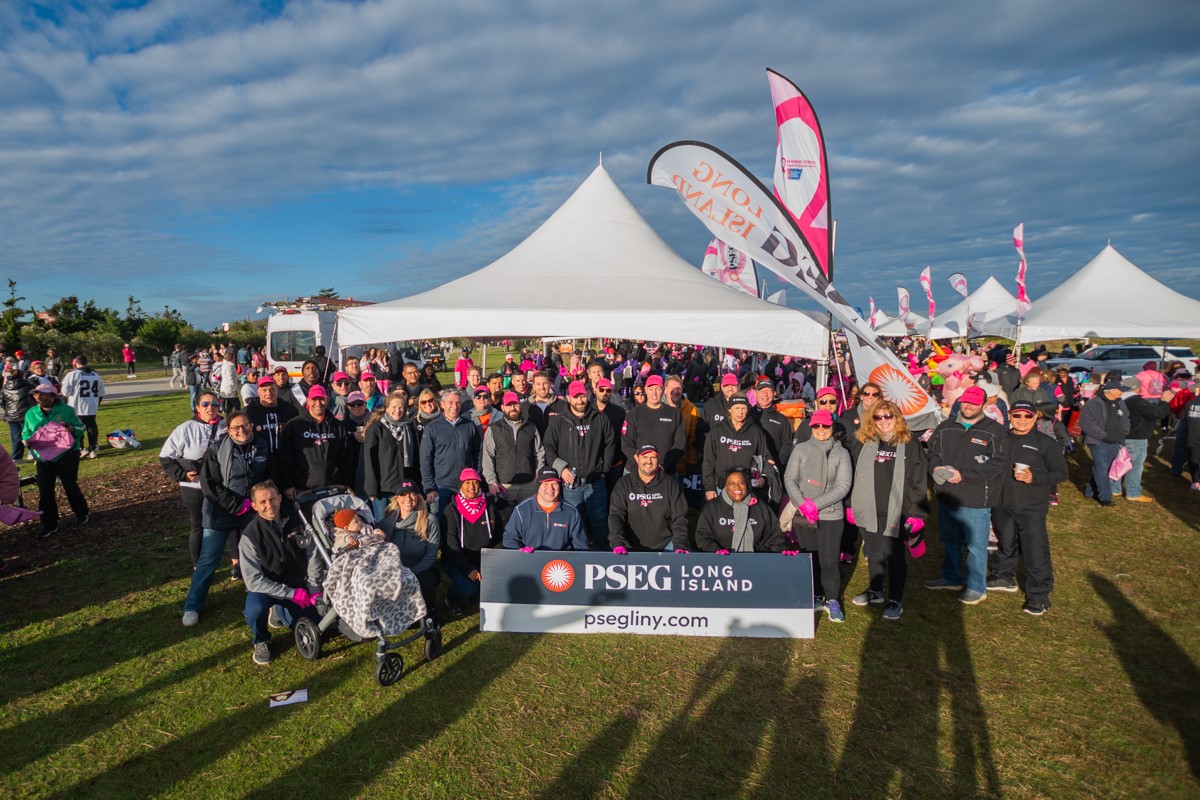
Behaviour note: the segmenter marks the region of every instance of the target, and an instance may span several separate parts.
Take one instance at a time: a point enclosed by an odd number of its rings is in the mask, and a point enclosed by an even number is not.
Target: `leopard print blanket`
[[[389,541],[343,551],[334,558],[324,584],[326,596],[341,619],[361,638],[402,634],[412,623],[425,618],[427,611],[416,575],[402,564],[398,548]]]

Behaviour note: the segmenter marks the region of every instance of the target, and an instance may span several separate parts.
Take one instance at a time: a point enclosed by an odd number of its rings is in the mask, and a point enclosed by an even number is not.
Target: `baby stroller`
[[[431,610],[426,609],[416,579],[411,576],[415,593],[413,607],[419,611],[399,621],[403,629],[419,618],[414,614],[421,613],[419,628],[410,634],[391,641],[384,632],[363,633],[353,629],[334,609],[328,593],[323,591],[317,606],[321,618],[318,622],[308,618],[297,619],[294,631],[297,650],[306,660],[314,660],[320,656],[323,636],[337,623],[338,632],[355,643],[376,638],[376,678],[381,686],[391,686],[402,676],[404,663],[398,648],[424,637],[424,654],[429,661],[437,658],[442,649],[442,633]],[[324,589],[328,573],[333,564],[333,514],[342,509],[350,509],[371,525],[374,521],[370,506],[342,486],[329,486],[298,495],[296,499],[299,514],[304,523],[305,545],[310,550],[309,585]]]

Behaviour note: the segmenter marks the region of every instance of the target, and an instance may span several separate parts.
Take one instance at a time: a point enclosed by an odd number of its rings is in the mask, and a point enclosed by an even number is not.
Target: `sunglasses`
[[[347,380],[339,380],[334,382],[334,385],[346,386],[351,384],[351,382]]]
[[[1035,415],[1024,412],[1015,412],[1010,415],[1012,419],[1033,419]]]
[[[872,419],[876,421],[893,420],[895,415],[889,413],[883,414],[873,415]]]
[[[200,407],[210,407],[217,406],[220,404],[216,402],[206,401],[202,401],[197,404]]]
[[[595,391],[598,393],[603,393],[607,394],[612,392],[612,389],[604,388],[600,388]]]
[[[365,401],[357,401],[346,404],[350,407],[362,407],[366,405]]]
[[[423,400],[418,404],[423,405],[436,405],[436,401],[432,400]]]
[[[821,400],[817,401],[817,405],[835,405],[839,402],[835,399],[829,399],[827,400]]]
[[[815,429],[828,429],[834,427],[829,424],[820,423],[816,423],[809,426]]]
[[[862,392],[861,395],[863,397],[881,397],[880,393],[876,392]]]

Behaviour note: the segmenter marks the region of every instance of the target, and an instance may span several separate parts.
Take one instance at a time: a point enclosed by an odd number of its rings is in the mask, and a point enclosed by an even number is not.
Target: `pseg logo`
[[[541,579],[545,587],[553,592],[563,592],[571,587],[575,578],[574,570],[568,562],[560,559],[556,559],[547,563],[541,572]]]

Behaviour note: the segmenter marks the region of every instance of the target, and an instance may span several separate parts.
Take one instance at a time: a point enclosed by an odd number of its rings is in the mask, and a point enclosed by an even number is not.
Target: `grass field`
[[[918,585],[936,572],[941,550],[931,534],[929,555],[913,564],[903,620],[882,622],[878,608],[849,608],[845,625],[820,624],[814,641],[723,640],[674,637],[483,634],[473,614],[446,626],[446,652],[426,663],[416,643],[404,649],[407,674],[387,690],[375,684],[373,648],[335,639],[317,662],[302,661],[284,633],[274,637],[275,661],[267,668],[252,665],[240,583],[218,582],[200,626],[186,630],[178,623],[187,582],[186,525],[176,493],[153,464],[163,437],[188,412],[181,395],[105,404],[100,427],[133,427],[147,446],[141,451],[110,452],[84,466],[86,491],[103,497],[92,527],[37,544],[28,530],[0,532],[0,555],[15,568],[0,582],[0,795],[7,797],[537,797],[541,798],[1068,797],[1186,798],[1200,796],[1200,621],[1194,607],[1200,562],[1198,499],[1157,460],[1149,464],[1146,485],[1158,504],[1101,509],[1081,498],[1081,461],[1050,520],[1057,581],[1052,612],[1039,619],[1020,613],[1021,596],[996,594],[973,608]],[[269,710],[268,693],[307,687],[309,703]],[[848,597],[865,586],[865,563],[846,570]]]

